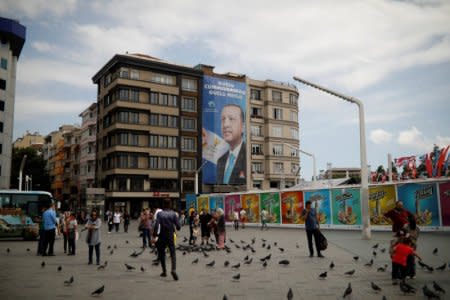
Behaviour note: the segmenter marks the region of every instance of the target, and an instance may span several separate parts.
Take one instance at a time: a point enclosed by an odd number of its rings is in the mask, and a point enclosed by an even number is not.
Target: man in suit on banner
[[[221,123],[222,137],[229,145],[229,150],[217,160],[217,184],[234,184],[241,185],[246,184],[246,145],[243,138],[244,136],[244,112],[240,106],[233,104],[228,104],[223,107],[221,115]]]

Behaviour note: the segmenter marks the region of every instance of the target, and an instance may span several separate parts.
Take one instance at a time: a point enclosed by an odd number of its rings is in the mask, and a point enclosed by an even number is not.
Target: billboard
[[[440,197],[440,203],[442,222],[442,226],[450,226],[450,182],[446,182],[444,183],[440,183],[439,185]]]
[[[198,197],[197,202],[198,212],[201,212],[202,210],[206,210],[204,211],[209,212],[209,197],[204,195]]]
[[[394,208],[395,208],[396,198],[396,193],[394,185],[387,185],[385,186],[375,186],[369,187],[369,207],[370,223],[373,225],[386,225],[393,224],[389,218],[385,218],[384,214]]]
[[[304,207],[303,198],[303,192],[299,191],[294,191],[290,192],[282,192],[281,195],[282,217],[282,224],[304,224],[304,219],[300,217]]]
[[[192,210],[197,211],[197,204],[196,195],[194,194],[186,194],[186,211],[188,212],[188,216],[190,216]]]
[[[216,211],[217,208],[225,209],[224,208],[223,196],[221,195],[213,195],[215,196],[210,196],[209,201],[209,208],[211,213],[215,211]]]
[[[246,211],[247,215],[247,222],[252,223],[260,223],[260,217],[259,198],[259,194],[245,194],[241,195],[241,202],[242,208]]]
[[[233,218],[233,212],[240,212],[242,208],[241,204],[240,195],[226,195],[224,199],[225,211],[225,220],[228,222],[234,221]]]
[[[360,192],[360,188],[343,188],[341,189],[335,189],[331,190],[332,200],[332,221],[334,225],[361,225],[361,215]]]
[[[276,193],[264,193],[260,194],[260,198],[261,202],[260,206],[260,210],[265,209],[268,213],[267,223],[277,223],[279,224],[281,220],[280,217],[280,196],[278,192]]]
[[[305,198],[304,202],[308,201],[312,202],[311,206],[316,209],[317,215],[319,219],[320,224],[331,224],[332,217],[331,216],[330,192],[329,189],[322,189],[324,190],[305,191]],[[304,220],[302,220],[302,224],[304,224]]]
[[[203,79],[202,98],[202,156],[204,162],[208,162],[204,165],[202,180],[204,184],[218,184],[245,185],[247,181],[246,162],[246,152],[247,152],[245,115],[246,109],[246,84],[243,82],[204,75]]]
[[[417,219],[417,225],[424,226],[440,226],[438,207],[437,190],[437,185],[434,183],[409,183],[397,186],[398,200],[403,202],[404,208],[416,215]]]

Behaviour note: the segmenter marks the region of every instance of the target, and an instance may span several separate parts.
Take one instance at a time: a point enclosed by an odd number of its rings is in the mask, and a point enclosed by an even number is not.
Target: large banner
[[[440,205],[442,221],[442,226],[450,226],[450,182],[446,182],[444,183],[440,183],[439,185],[440,197]]]
[[[203,209],[205,212],[209,212],[209,197],[204,195],[203,196],[199,196],[197,201],[198,213],[200,213]]]
[[[188,216],[190,216],[192,211],[197,211],[197,204],[196,195],[194,194],[186,194],[186,210],[188,214]]]
[[[331,189],[332,199],[333,225],[361,225],[361,212],[360,193],[360,189],[350,188],[344,188],[340,189]]]
[[[224,203],[223,196],[221,195],[213,195],[215,196],[210,196],[209,201],[209,208],[211,213],[217,210],[217,208],[225,209],[224,208]]]
[[[397,186],[398,200],[403,202],[404,208],[415,214],[417,218],[417,224],[421,226],[439,226],[440,224],[438,210],[438,205],[436,185],[435,183],[409,183]]]
[[[238,212],[238,214],[239,214],[242,208],[241,204],[240,195],[226,195],[224,200],[225,208],[225,221],[230,222],[234,221],[233,216],[233,212]]]
[[[241,195],[241,202],[242,208],[246,211],[247,217],[247,222],[252,223],[260,223],[260,216],[259,199],[259,194],[245,194]]]
[[[384,186],[377,186],[369,187],[369,200],[370,222],[373,225],[388,225],[392,223],[389,219],[384,217],[384,214],[389,211],[395,207],[396,199],[396,193],[394,185],[388,185]]]
[[[260,208],[260,212],[264,209],[268,212],[268,216],[267,223],[280,223],[280,197],[278,192],[274,193],[262,193],[260,196],[261,203]]]
[[[303,192],[299,191],[294,191],[290,192],[282,192],[281,195],[282,217],[282,224],[304,224],[304,219],[300,217],[304,207],[303,196]]]
[[[247,181],[246,164],[246,126],[245,122],[246,102],[246,86],[245,82],[225,79],[205,75],[203,78],[202,101],[202,149],[203,161],[208,161],[203,168],[203,184],[218,184],[245,185]]]
[[[305,191],[305,201],[312,201],[312,207],[316,209],[317,215],[319,219],[320,224],[331,224],[331,220],[332,218],[331,214],[330,193],[330,189],[323,189],[325,190]],[[304,225],[304,219],[303,222]]]

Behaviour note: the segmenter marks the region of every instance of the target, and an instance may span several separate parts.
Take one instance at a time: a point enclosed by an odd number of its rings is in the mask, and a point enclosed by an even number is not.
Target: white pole
[[[392,182],[393,181],[392,177],[393,175],[392,156],[389,152],[388,154],[388,174],[389,182]]]
[[[23,170],[27,156],[28,155],[24,155],[22,159],[19,171],[19,191],[22,191],[23,172]]]
[[[198,174],[200,171],[205,165],[208,161],[206,159],[202,164],[195,172],[195,189],[194,191],[196,196],[198,195],[199,185],[198,178]]]

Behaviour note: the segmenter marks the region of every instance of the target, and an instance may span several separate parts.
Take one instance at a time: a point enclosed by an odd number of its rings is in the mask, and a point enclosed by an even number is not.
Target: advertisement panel
[[[241,196],[241,202],[242,208],[246,211],[247,215],[247,222],[252,223],[260,223],[260,214],[259,201],[260,199],[259,194],[244,194],[242,195]]]
[[[224,199],[225,209],[225,221],[230,222],[234,221],[233,218],[233,212],[237,211],[239,213],[242,208],[241,204],[240,195],[226,195]]]
[[[203,103],[202,108],[202,149],[203,161],[207,161],[202,171],[203,184],[219,184],[242,185],[246,184],[247,179],[246,168],[246,126],[245,122],[246,102],[246,84],[243,82],[204,75],[203,80],[202,99]]]
[[[417,218],[417,224],[421,226],[439,226],[440,224],[438,211],[437,186],[435,183],[409,183],[397,186],[398,199],[403,202],[404,208],[415,214]]]
[[[384,214],[389,211],[395,207],[396,199],[395,185],[387,185],[385,186],[375,186],[369,187],[369,205],[370,223],[373,225],[388,225],[393,224],[389,218],[385,218]]]
[[[300,217],[304,207],[303,196],[303,192],[299,191],[293,191],[291,192],[282,192],[281,195],[282,220],[282,224],[304,224],[304,219]]]
[[[280,196],[278,192],[275,193],[262,193],[260,196],[261,203],[260,204],[260,212],[263,208],[264,209],[268,212],[267,223],[277,223],[279,224],[281,220],[280,215]]]
[[[215,196],[210,196],[209,201],[209,208],[211,213],[215,211],[216,211],[217,208],[225,209],[224,208],[223,196],[221,195],[213,195]]]
[[[209,211],[209,196],[203,195],[204,196],[199,196],[197,200],[198,213],[200,213],[202,210]]]
[[[439,184],[440,198],[441,217],[442,219],[442,226],[450,226],[450,182],[447,182]]]
[[[194,194],[186,194],[186,210],[189,216],[191,215],[191,211],[197,211],[197,204],[196,195]]]
[[[330,189],[322,189],[324,190],[305,191],[305,197],[304,202],[308,201],[312,201],[312,207],[316,209],[320,224],[331,224],[331,218],[332,220],[331,214],[330,193]],[[302,220],[302,224],[304,224],[304,220]]]
[[[333,225],[361,225],[361,214],[360,193],[360,189],[350,188],[344,188],[340,189],[331,189],[332,201],[332,221]]]

